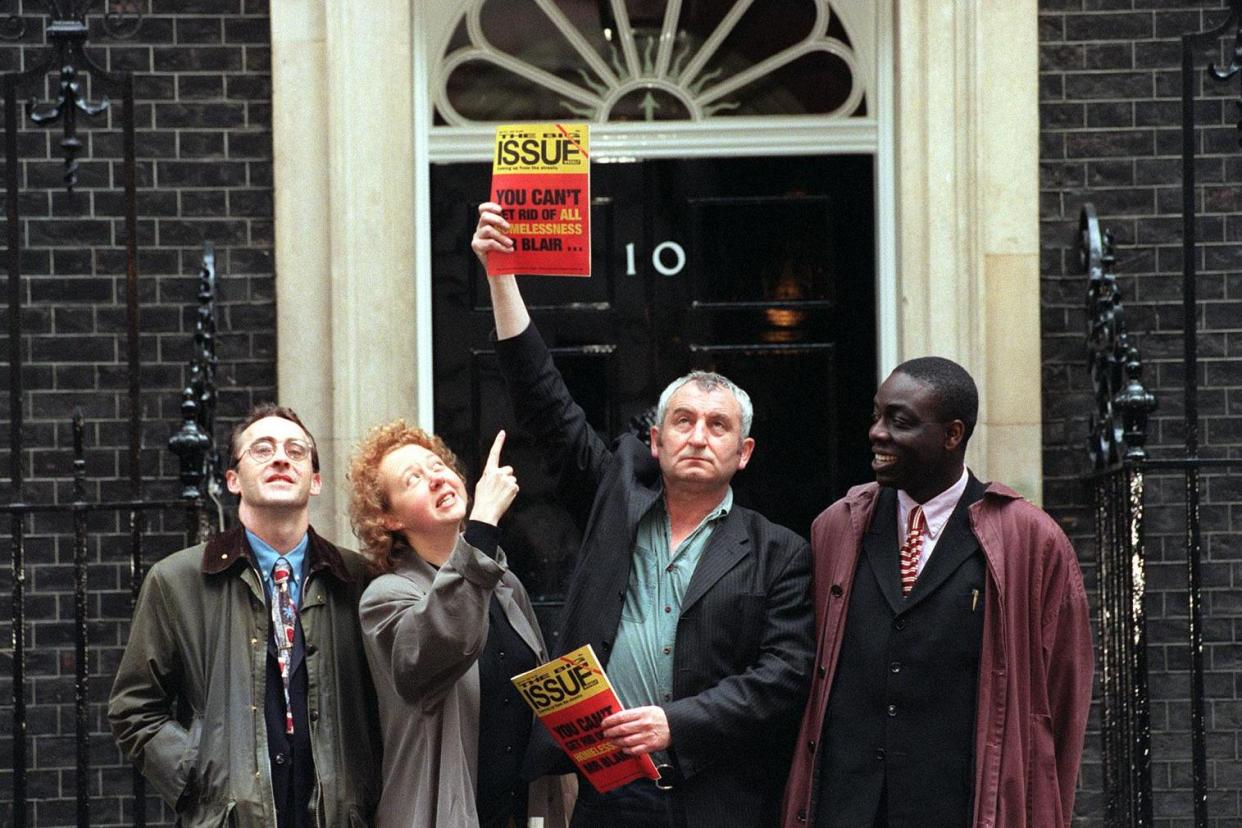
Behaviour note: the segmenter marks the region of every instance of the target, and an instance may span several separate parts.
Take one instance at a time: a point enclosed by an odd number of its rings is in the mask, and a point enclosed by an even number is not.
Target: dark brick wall
[[[1115,233],[1130,322],[1147,362],[1146,377],[1162,401],[1151,435],[1157,453],[1176,453],[1180,437],[1179,34],[1210,27],[1222,17],[1220,0],[1041,0],[1040,10],[1041,90],[1041,201],[1045,490],[1047,504],[1078,544],[1089,581],[1094,577],[1091,515],[1079,476],[1087,467],[1083,448],[1091,399],[1082,351],[1084,279],[1076,271],[1072,244],[1079,205],[1090,199]],[[216,241],[220,274],[221,425],[274,392],[274,362],[269,51],[266,0],[149,0],[139,37],[119,43],[96,33],[92,53],[110,70],[131,69],[137,76],[146,491],[155,497],[171,493],[174,464],[162,447],[176,420],[192,329],[200,241]],[[72,199],[60,188],[56,143],[46,130],[25,130],[22,137],[25,329],[28,498],[43,502],[68,499],[68,412],[75,402],[87,411],[91,497],[124,497],[124,265],[119,250],[119,142],[115,130],[88,128],[81,185]],[[1215,86],[1201,106],[1202,136],[1201,402],[1204,454],[1242,453],[1242,223],[1235,214],[1242,171],[1229,93]],[[26,554],[30,793],[36,825],[70,824],[74,815],[72,546],[60,517],[33,519]],[[1242,612],[1235,585],[1242,582],[1242,486],[1219,474],[1205,483],[1205,613],[1211,808],[1221,824],[1240,820],[1242,702],[1237,624]],[[1185,617],[1178,480],[1154,480],[1150,524],[1162,533],[1151,547],[1152,680],[1157,812],[1163,825],[1183,825],[1190,809]],[[92,820],[97,825],[130,824],[129,771],[109,737],[101,709],[128,625],[127,554],[116,517],[92,518],[90,581]],[[11,790],[10,653],[0,653],[0,824],[6,824]],[[1077,811],[1084,825],[1101,822],[1099,733],[1093,717]],[[20,45],[0,44],[0,71],[31,66],[44,42],[38,2],[24,0],[31,30]],[[181,520],[172,515],[151,520],[147,556],[154,559],[181,544]],[[0,395],[0,463],[7,467],[8,395]],[[10,575],[0,571],[0,619],[9,617]],[[167,817],[154,802],[151,817]]]
[[[1090,583],[1094,580],[1093,522],[1086,490],[1077,477],[1086,470],[1087,417],[1093,405],[1083,352],[1085,278],[1078,272],[1074,244],[1079,209],[1085,201],[1094,201],[1104,226],[1113,229],[1130,333],[1136,334],[1145,362],[1144,378],[1160,399],[1150,436],[1155,456],[1176,456],[1184,438],[1182,396],[1180,34],[1211,29],[1225,18],[1220,0],[1198,3],[1181,0],[1040,0],[1041,230],[1045,500],[1077,545]],[[1238,146],[1237,79],[1230,84],[1203,83],[1199,108],[1200,140],[1199,367],[1202,454],[1209,456],[1242,455],[1242,232],[1242,153]],[[1158,825],[1190,825],[1189,691],[1182,484],[1178,477],[1152,478],[1149,495],[1149,624],[1155,808]],[[1205,478],[1203,582],[1210,806],[1213,824],[1239,824],[1242,783],[1242,684],[1235,675],[1242,657],[1237,641],[1242,608],[1237,589],[1242,583],[1242,489],[1235,478],[1216,473]],[[1099,719],[1092,717],[1077,812],[1084,824],[1099,824],[1102,812]]]
[[[90,53],[106,70],[135,72],[144,443],[143,466],[146,495],[165,498],[175,493],[176,462],[164,445],[179,423],[180,394],[191,353],[201,243],[209,239],[216,244],[218,272],[219,435],[254,402],[275,397],[275,375],[270,74],[267,0],[143,0],[146,16],[135,39],[120,42],[108,37],[93,18]],[[85,131],[80,186],[72,197],[62,188],[58,129],[24,127],[21,137],[24,329],[27,500],[62,503],[70,498],[71,440],[68,418],[74,404],[85,412],[89,499],[127,497],[126,468],[125,270],[119,100],[109,120],[81,119]],[[29,518],[25,553],[29,795],[35,825],[73,825],[75,815],[73,562],[72,521],[60,515]],[[112,742],[103,708],[129,624],[129,569],[124,516],[92,516],[89,555],[91,825],[132,825],[130,769]],[[0,822],[11,825],[11,651],[6,645],[0,653]],[[35,66],[44,47],[44,4],[23,0],[28,32],[19,44],[0,43],[0,72]],[[183,515],[176,512],[148,519],[145,556],[150,562],[185,544]],[[0,540],[0,617],[7,625],[11,609],[10,538],[7,525]],[[7,389],[0,397],[0,466],[8,470],[9,403]],[[6,390],[10,346],[6,337],[0,382]],[[152,798],[149,819],[168,820],[160,804]],[[54,77],[36,88],[44,101],[56,88]]]

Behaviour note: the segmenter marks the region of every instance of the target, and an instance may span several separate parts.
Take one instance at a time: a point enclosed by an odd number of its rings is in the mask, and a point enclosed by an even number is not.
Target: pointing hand
[[[496,526],[519,492],[519,488],[512,467],[499,465],[501,450],[504,444],[506,435],[504,430],[500,430],[497,434],[476,488],[474,506],[469,518]]]

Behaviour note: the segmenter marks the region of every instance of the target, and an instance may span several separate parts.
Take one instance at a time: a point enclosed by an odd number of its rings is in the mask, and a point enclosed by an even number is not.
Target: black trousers
[[[687,824],[684,807],[675,789],[671,791],[660,790],[652,780],[638,780],[606,794],[599,794],[587,780],[580,777],[578,799],[574,810],[570,828],[658,828],[663,825],[672,828],[686,828]]]

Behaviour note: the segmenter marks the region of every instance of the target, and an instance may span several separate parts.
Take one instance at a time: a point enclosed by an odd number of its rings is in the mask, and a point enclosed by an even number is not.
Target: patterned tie
[[[903,597],[908,596],[918,577],[918,565],[922,550],[924,537],[927,531],[927,525],[921,504],[913,508],[909,516],[909,524],[906,537],[900,551],[900,566],[902,590]]]
[[[273,567],[271,575],[275,586],[273,598],[271,603],[273,627],[279,667],[283,684],[286,715],[285,720],[287,734],[294,734],[294,724],[289,694],[290,680],[290,665],[295,634],[296,612],[291,595],[290,586],[293,576],[292,567],[284,556],[278,558]]]

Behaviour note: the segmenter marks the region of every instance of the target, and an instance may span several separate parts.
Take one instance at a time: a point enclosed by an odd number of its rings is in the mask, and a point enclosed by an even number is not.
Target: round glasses
[[[256,463],[264,463],[272,459],[275,455],[278,443],[270,438],[260,438],[252,443],[240,454],[243,458],[247,453]],[[290,461],[295,463],[303,461],[310,456],[312,449],[311,445],[301,440],[293,438],[284,441],[281,445],[285,455]]]

